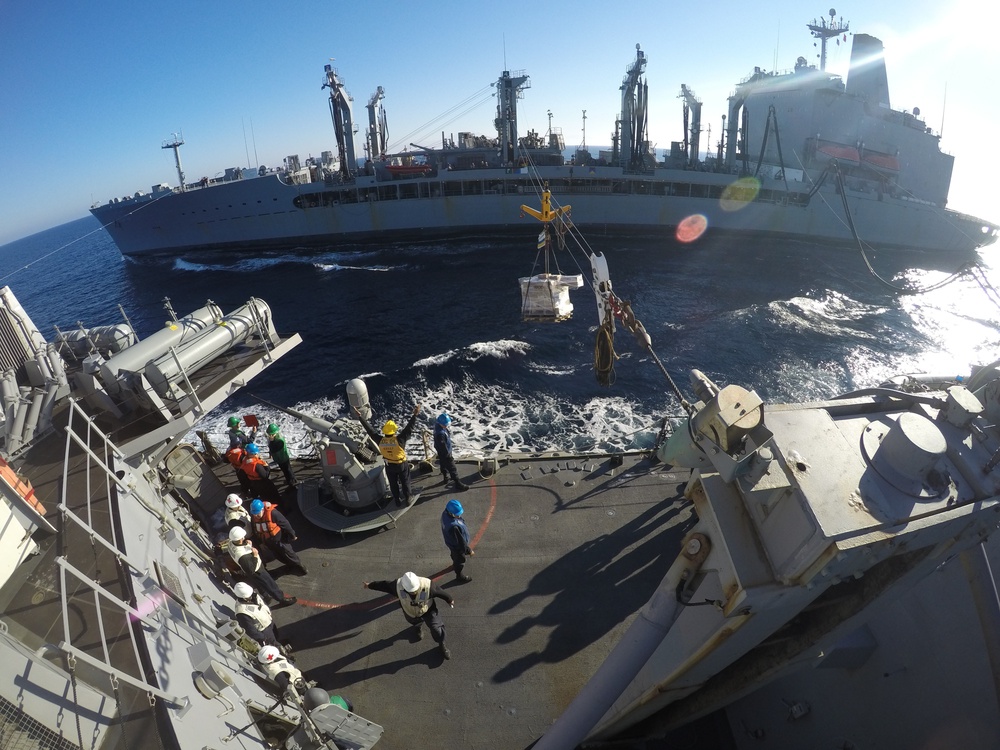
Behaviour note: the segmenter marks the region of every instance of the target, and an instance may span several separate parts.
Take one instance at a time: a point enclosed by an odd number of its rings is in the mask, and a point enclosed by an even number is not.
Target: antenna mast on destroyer
[[[172,140],[164,142],[160,148],[165,149],[169,148],[173,149],[179,181],[179,188],[182,193],[185,189],[185,176],[183,171],[179,154],[179,147],[184,144],[183,137],[175,133],[172,136]]]

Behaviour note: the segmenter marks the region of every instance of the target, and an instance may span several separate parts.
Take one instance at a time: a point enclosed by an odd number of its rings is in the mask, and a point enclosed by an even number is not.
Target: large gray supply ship
[[[199,448],[183,440],[196,421],[300,343],[299,336],[278,334],[268,304],[256,298],[227,314],[212,302],[179,319],[170,308],[164,328],[139,342],[127,324],[85,328],[46,341],[7,287],[0,290],[0,396],[2,403],[0,593],[0,731],[5,747],[32,748],[407,748],[651,748],[659,738],[697,730],[699,748],[925,746],[945,721],[963,724],[963,748],[997,747],[1000,613],[986,545],[1000,518],[1000,362],[958,378],[908,377],[816,404],[770,404],[739,384],[719,386],[694,369],[685,393],[667,378],[686,416],[671,433],[666,418],[655,448],[633,452],[499,453],[459,463],[475,581],[455,581],[441,540],[442,510],[451,494],[416,434],[408,448],[419,494],[402,506],[389,499],[385,459],[351,415],[299,415],[313,433],[314,455],[295,462],[298,485],[285,487],[278,506],[294,517],[303,577],[261,555],[279,581],[285,605],[272,613],[293,664],[271,666],[235,616],[236,568],[223,513],[229,495],[240,489],[232,467],[205,443]],[[443,612],[451,659],[402,620],[396,598],[366,591],[361,582],[395,579],[410,569],[439,583],[455,606]],[[643,326],[613,293],[601,255],[591,257],[602,327],[625,326],[658,363]],[[775,679],[806,672],[808,689],[750,708],[744,705]],[[913,596],[939,615],[880,621],[880,614]],[[868,709],[895,703],[893,694],[915,697],[903,727]],[[904,643],[919,648],[933,631],[948,657],[936,665],[925,649],[896,662]],[[363,382],[347,384],[347,401],[373,421]]]
[[[846,81],[825,71],[826,42],[847,32],[846,25],[832,17],[808,25],[823,48],[819,69],[800,56],[792,72],[753,71],[731,94],[716,149],[701,150],[701,101],[682,84],[684,136],[658,159],[647,138],[646,55],[638,48],[622,83],[622,112],[615,124],[613,148],[596,156],[583,149],[567,162],[560,133],[518,135],[517,100],[529,83],[527,75],[505,71],[497,81],[496,137],[459,133],[458,140],[442,138],[442,147],[387,154],[382,87],[369,100],[364,164],[357,167],[350,100],[335,69],[325,66],[337,149],[302,163],[297,156],[289,156],[280,170],[228,168],[224,177],[186,184],[180,158],[181,138],[163,145],[175,152],[180,187],[161,186],[91,208],[124,255],[139,256],[209,250],[283,249],[420,238],[431,240],[532,233],[532,220],[518,217],[518,207],[547,183],[557,203],[571,204],[581,229],[589,235],[657,235],[689,241],[705,234],[783,238],[854,247],[859,239],[871,246],[939,252],[965,258],[996,239],[998,225],[946,208],[955,158],[940,151],[939,139],[918,113],[891,109],[882,42],[868,35],[854,34],[850,70]]]

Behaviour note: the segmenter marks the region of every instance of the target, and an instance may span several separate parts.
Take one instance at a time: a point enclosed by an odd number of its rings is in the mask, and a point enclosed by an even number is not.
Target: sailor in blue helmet
[[[251,443],[246,446],[244,459],[240,467],[248,478],[252,495],[256,497],[262,497],[274,503],[281,501],[281,495],[270,476],[271,469],[267,462],[260,457],[259,447],[255,443]]]
[[[253,500],[250,505],[250,515],[252,523],[253,535],[259,546],[265,546],[280,560],[295,569],[298,575],[307,575],[308,571],[292,548],[290,543],[297,540],[297,535],[286,517],[273,505],[258,498]]]
[[[461,503],[456,499],[450,499],[446,505],[441,517],[441,529],[445,543],[449,549],[455,572],[457,582],[464,583],[471,581],[471,576],[465,575],[463,570],[468,556],[473,556],[475,552],[471,549],[469,533],[463,517],[464,509]]]
[[[442,484],[447,485],[449,474],[454,484],[456,490],[462,491],[469,490],[469,486],[463,483],[458,476],[456,464],[453,455],[453,449],[450,431],[451,419],[447,413],[443,413],[438,416],[434,427],[433,438],[434,445],[439,461],[443,478]]]

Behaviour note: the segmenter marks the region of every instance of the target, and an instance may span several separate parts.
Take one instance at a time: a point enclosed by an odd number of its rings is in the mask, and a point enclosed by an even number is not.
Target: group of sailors
[[[294,604],[298,598],[286,595],[266,567],[258,550],[266,548],[276,558],[306,576],[308,571],[291,545],[298,536],[277,505],[282,496],[270,477],[270,465],[259,456],[255,423],[248,432],[241,429],[239,417],[229,417],[227,461],[234,466],[243,493],[251,499],[247,508],[243,496],[231,492],[225,500],[224,519],[228,535],[229,570],[240,579],[233,587],[236,619],[246,635],[260,645],[256,658],[267,677],[286,693],[291,685],[303,697],[307,688],[305,677],[290,658],[290,645],[281,642],[267,596],[279,607]],[[406,620],[415,626],[421,639],[425,624],[445,660],[452,656],[445,643],[445,629],[433,599],[440,598],[454,608],[455,599],[428,579],[408,572],[396,580],[364,582],[364,587],[396,595]],[[402,430],[390,419],[379,434],[358,411],[361,424],[377,444],[384,459],[392,495],[398,505],[411,504],[419,497],[411,492],[408,459],[404,447],[420,411],[418,404]],[[472,578],[462,572],[468,556],[473,555],[461,503],[450,499],[442,515],[442,534],[451,554],[457,582],[466,583]],[[450,480],[459,491],[470,488],[459,479],[452,452],[449,417],[445,412],[436,419],[434,441],[445,486]],[[296,486],[288,449],[276,423],[267,427],[270,455],[282,471],[288,488]],[[333,701],[348,710],[354,710],[346,699],[334,697]]]
[[[227,460],[233,466],[242,491],[246,495],[263,499],[273,503],[281,502],[281,494],[271,477],[271,469],[269,463],[261,457],[259,447],[256,442],[257,425],[250,426],[249,432],[242,430],[240,417],[232,416],[228,420],[228,432],[229,446],[226,453]],[[287,488],[294,488],[297,484],[291,465],[291,459],[287,444],[277,424],[272,423],[267,426],[268,448],[271,459],[277,464],[283,475]]]
[[[227,531],[229,571],[240,579],[233,587],[236,619],[246,635],[259,645],[257,660],[266,675],[284,692],[293,685],[301,697],[306,693],[306,682],[302,673],[290,659],[291,646],[281,642],[271,609],[264,597],[270,598],[278,607],[295,604],[298,598],[286,595],[266,567],[260,553],[265,547],[277,559],[292,567],[300,575],[307,575],[308,571],[291,545],[298,537],[286,516],[276,507],[282,496],[270,476],[270,466],[261,456],[256,440],[257,425],[248,423],[249,431],[241,430],[241,420],[233,415],[228,420],[229,447],[225,456],[235,470],[243,494],[251,499],[248,508],[242,494],[230,493],[225,500],[224,521]],[[267,428],[269,454],[282,471],[287,486],[292,489],[296,484],[287,446],[278,426],[272,423]],[[348,708],[349,702],[338,699],[343,707]]]

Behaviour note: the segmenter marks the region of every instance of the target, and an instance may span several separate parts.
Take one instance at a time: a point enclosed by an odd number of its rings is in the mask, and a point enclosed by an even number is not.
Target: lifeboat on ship
[[[864,165],[886,174],[897,174],[901,168],[897,156],[865,149],[862,153],[861,158]]]
[[[814,154],[817,161],[821,163],[827,163],[834,160],[845,166],[859,166],[861,159],[859,151],[856,146],[829,141],[819,140],[815,140],[815,149]]]

